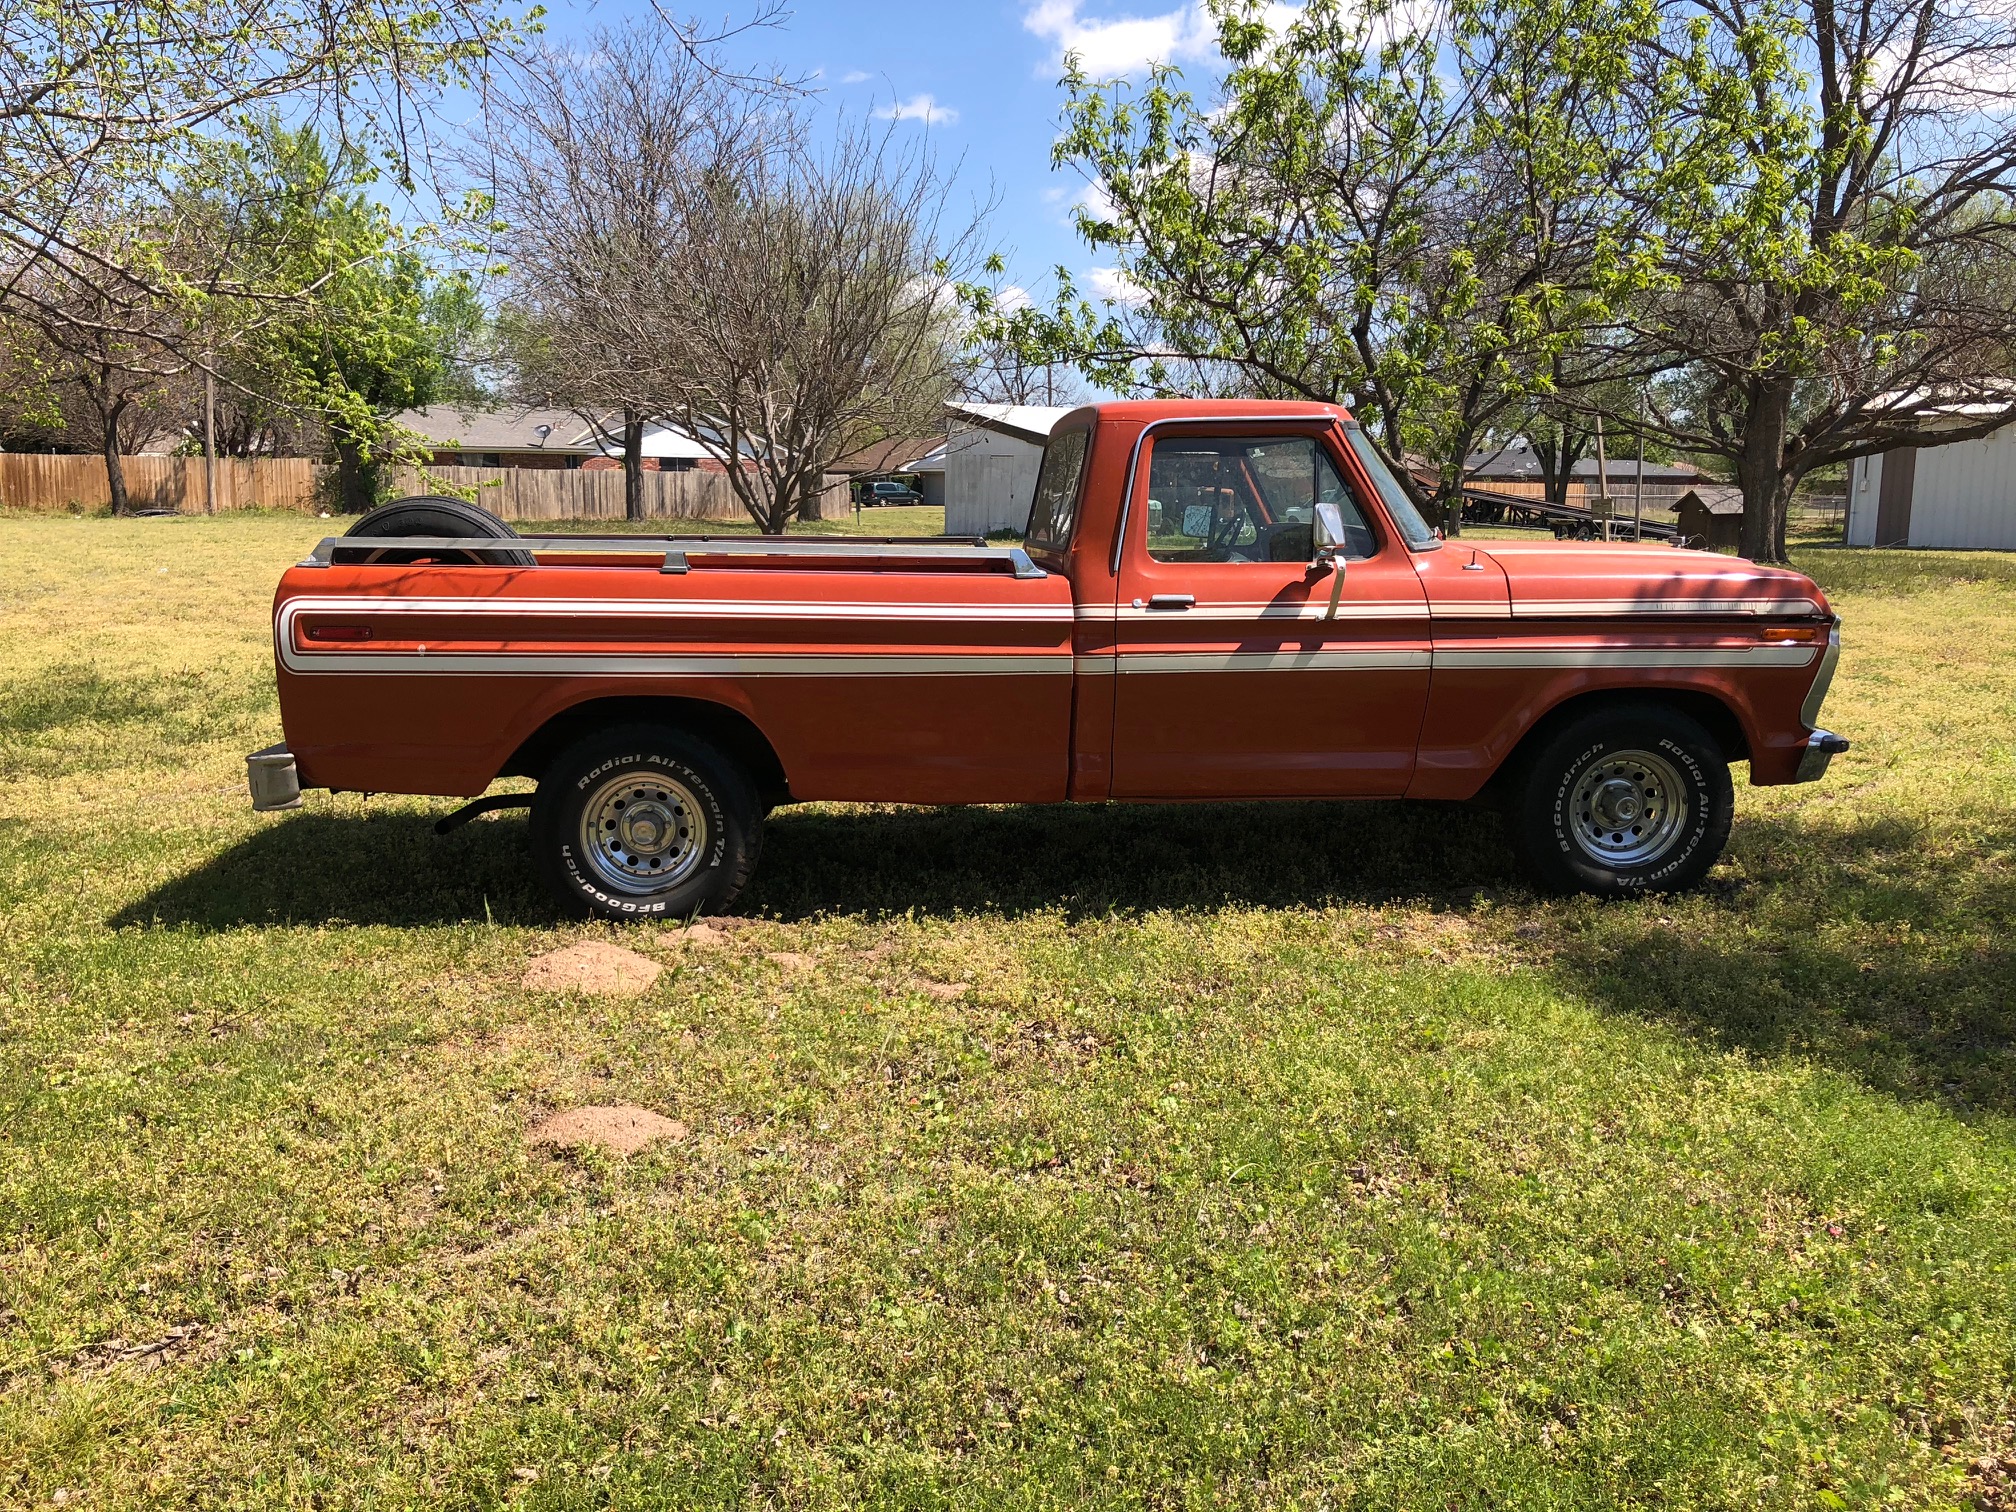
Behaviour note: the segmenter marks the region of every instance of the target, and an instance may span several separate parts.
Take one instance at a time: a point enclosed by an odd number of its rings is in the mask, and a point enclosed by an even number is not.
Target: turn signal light
[[[360,642],[368,640],[373,636],[369,626],[355,625],[321,625],[309,628],[306,633],[309,640],[339,642]]]
[[[1825,638],[1825,627],[1814,625],[1775,625],[1762,628],[1762,639],[1768,642],[1788,642],[1816,644]]]

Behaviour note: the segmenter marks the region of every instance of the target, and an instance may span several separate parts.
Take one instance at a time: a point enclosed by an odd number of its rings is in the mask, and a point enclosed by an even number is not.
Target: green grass
[[[1740,792],[1730,856],[1697,894],[1614,905],[1534,899],[1515,879],[1494,819],[1465,811],[1372,805],[942,812],[823,807],[776,815],[744,929],[704,951],[660,931],[558,923],[527,876],[517,815],[433,837],[442,802],[318,795],[289,817],[247,812],[240,756],[278,737],[266,619],[272,582],[329,524],[276,516],[210,521],[0,520],[0,1503],[107,1506],[2009,1508],[2016,1460],[2016,647],[2016,563],[2005,557],[1806,552],[1848,620],[1830,723],[1857,741],[1822,786]],[[528,1149],[523,1131],[551,1109],[625,1100],[660,1109],[692,1134],[625,1162]],[[672,968],[638,1000],[528,994],[518,981],[531,956],[582,937],[619,940]]]

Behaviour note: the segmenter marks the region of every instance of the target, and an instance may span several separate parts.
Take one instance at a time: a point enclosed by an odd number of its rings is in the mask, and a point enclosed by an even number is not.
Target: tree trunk
[[[625,479],[625,518],[631,521],[642,521],[646,516],[644,496],[642,445],[646,421],[642,415],[626,409],[624,413],[623,434],[623,463]]]
[[[124,475],[119,436],[119,423],[126,405],[123,400],[113,404],[108,410],[102,411],[102,453],[106,468],[112,514],[118,517],[129,517],[133,513]]]
[[[1789,379],[1776,377],[1755,383],[1751,391],[1737,478],[1743,492],[1744,508],[1740,540],[1742,554],[1755,562],[1784,563],[1784,518],[1794,480],[1786,474],[1783,451],[1790,424],[1794,385]]]
[[[334,442],[337,458],[337,501],[339,511],[348,514],[366,513],[376,506],[376,477],[364,449],[354,438],[337,437]]]
[[[1580,459],[1587,437],[1575,434],[1564,424],[1556,424],[1545,442],[1530,440],[1541,466],[1544,501],[1558,505],[1567,505],[1574,466]]]
[[[820,473],[800,478],[799,483],[799,497],[791,514],[801,522],[820,520],[824,475],[822,469]]]

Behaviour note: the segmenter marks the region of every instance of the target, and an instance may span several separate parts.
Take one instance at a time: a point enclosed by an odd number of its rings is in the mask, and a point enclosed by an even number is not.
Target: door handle
[[[1187,609],[1194,606],[1196,600],[1193,594],[1165,594],[1153,594],[1148,601],[1147,607],[1152,610]]]

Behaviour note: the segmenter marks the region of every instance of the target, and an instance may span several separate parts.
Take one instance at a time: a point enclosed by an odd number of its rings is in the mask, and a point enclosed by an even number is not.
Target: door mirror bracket
[[[1334,502],[1319,502],[1314,507],[1312,523],[1316,549],[1311,566],[1312,576],[1328,570],[1334,573],[1332,590],[1325,618],[1335,618],[1348,562],[1344,553],[1345,532],[1340,509]]]

